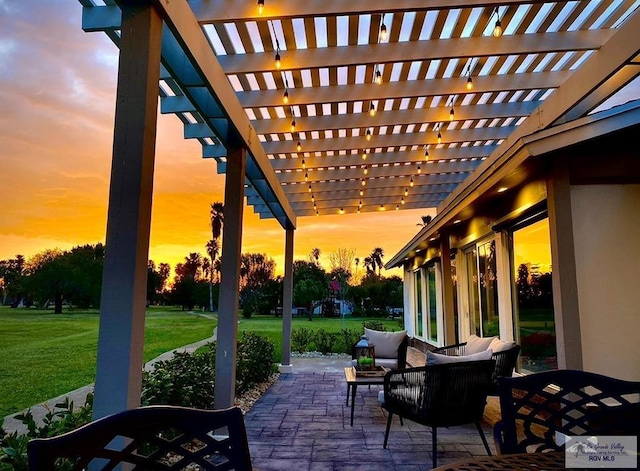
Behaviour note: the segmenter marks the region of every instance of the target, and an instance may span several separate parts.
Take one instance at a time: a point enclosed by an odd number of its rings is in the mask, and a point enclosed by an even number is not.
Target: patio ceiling
[[[246,191],[248,203],[263,218],[276,217],[282,222],[296,217],[397,209],[436,208],[487,158],[503,153],[509,142],[551,124],[583,117],[640,74],[636,54],[613,54],[607,67],[597,67],[578,83],[574,74],[608,43],[613,50],[617,33],[640,4],[639,0],[548,2],[542,1],[368,0],[266,0],[261,16],[255,0],[192,0],[187,2],[216,57],[211,56],[228,79],[228,83],[188,83],[189,75],[179,75],[163,48],[163,69],[160,87],[162,112],[175,113],[185,125],[185,137],[196,138],[203,144],[203,156],[217,159],[218,172],[225,172],[228,145],[248,142],[254,134],[261,145],[251,142]],[[108,0],[99,6],[92,0],[82,0],[84,29],[106,31],[117,45],[119,21],[117,2]],[[180,33],[174,26],[166,38],[182,45]],[[501,38],[492,35],[498,17],[504,30]],[[553,92],[561,87],[570,97],[564,100]],[[540,109],[547,109],[552,122],[541,117]],[[276,70],[275,53],[281,57],[281,70]],[[229,129],[236,129],[241,137],[230,138]],[[246,112],[241,118],[232,112],[240,107]],[[555,95],[548,108],[539,105]],[[389,34],[382,40],[380,33],[383,25]],[[165,22],[173,15],[165,7]],[[571,96],[571,90],[580,90],[580,96]],[[286,90],[289,104],[282,102]],[[374,106],[375,116],[367,112]]]

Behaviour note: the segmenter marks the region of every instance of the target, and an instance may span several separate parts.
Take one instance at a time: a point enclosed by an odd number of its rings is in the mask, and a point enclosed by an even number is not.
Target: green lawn
[[[323,329],[328,332],[338,332],[342,329],[349,329],[362,330],[363,321],[370,320],[382,321],[388,331],[398,330],[402,329],[397,320],[383,319],[358,318],[346,317],[344,320],[340,318],[322,318],[314,317],[313,321],[309,321],[307,317],[296,317],[292,319],[292,329],[301,328],[306,328],[312,330],[316,330]],[[274,361],[278,362],[281,361],[282,340],[282,319],[271,316],[254,316],[248,319],[241,318],[238,328],[240,334],[244,331],[251,331],[267,337],[273,341],[275,346],[275,352]]]
[[[68,311],[61,315],[55,315],[50,311],[19,309],[0,307],[0,387],[0,418],[93,382],[94,380],[99,316],[97,311]],[[147,312],[144,356],[145,362],[167,351],[208,337],[212,334],[216,321],[177,310],[152,308]]]

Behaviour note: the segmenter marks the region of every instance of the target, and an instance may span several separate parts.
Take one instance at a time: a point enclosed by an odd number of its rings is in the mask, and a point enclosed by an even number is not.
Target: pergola
[[[175,114],[184,124],[184,135],[202,143],[203,157],[216,159],[218,171],[226,174],[223,266],[219,326],[220,339],[217,372],[216,407],[225,407],[233,402],[238,276],[244,199],[263,218],[276,218],[286,231],[283,366],[288,365],[292,280],[293,236],[298,217],[415,208],[443,208],[456,198],[457,186],[504,159],[518,139],[586,115],[628,84],[636,87],[640,66],[638,0],[543,1],[403,0],[262,1],[184,0],[113,1],[82,0],[84,31],[104,31],[121,50],[103,296],[96,390],[96,416],[135,406],[139,396],[144,299],[158,87],[162,112]]]

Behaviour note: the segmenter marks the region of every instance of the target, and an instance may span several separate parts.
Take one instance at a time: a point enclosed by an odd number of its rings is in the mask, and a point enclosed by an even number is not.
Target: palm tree
[[[319,265],[319,259],[321,252],[322,251],[318,248],[315,248],[311,250],[311,256],[315,259],[316,265]]]
[[[371,257],[369,256],[364,258],[363,263],[364,266],[367,273],[368,274],[372,272],[375,273],[375,265],[373,265],[373,261]]]
[[[357,282],[357,278],[358,268],[360,261],[360,260],[357,256],[354,260],[355,264],[355,270],[354,283]]]
[[[222,202],[211,203],[210,212],[210,219],[212,231],[212,239],[207,243],[206,248],[211,260],[212,267],[209,274],[209,293],[210,311],[213,312],[213,292],[214,274],[215,272],[214,267],[218,266],[215,262],[220,249],[220,245],[219,240],[222,234],[222,230],[224,222],[224,206]]]
[[[381,273],[381,269],[383,266],[383,262],[382,260],[384,256],[384,252],[382,248],[376,246],[370,255],[370,258],[372,262],[372,266],[374,273],[377,265],[378,269],[378,274],[380,277]]]
[[[420,217],[422,221],[421,223],[417,223],[418,226],[424,226],[428,225],[431,221],[432,220],[432,216],[428,215],[424,215]]]

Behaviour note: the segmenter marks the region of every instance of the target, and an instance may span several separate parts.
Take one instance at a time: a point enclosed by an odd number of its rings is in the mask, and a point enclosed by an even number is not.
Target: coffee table
[[[384,385],[384,375],[378,376],[357,376],[353,367],[345,367],[344,371],[347,384],[347,394],[346,405],[349,406],[349,397],[351,394],[351,402],[350,425],[353,426],[355,401],[357,387],[360,385]]]

